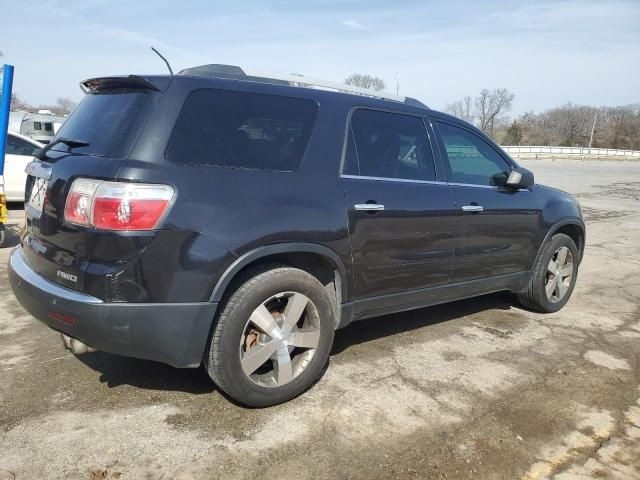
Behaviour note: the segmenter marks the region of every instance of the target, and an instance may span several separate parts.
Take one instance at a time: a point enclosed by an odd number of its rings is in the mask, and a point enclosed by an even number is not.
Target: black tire
[[[526,290],[517,294],[519,302],[526,308],[543,313],[552,313],[561,309],[567,302],[570,298],[577,279],[579,254],[575,242],[568,236],[564,234],[556,234],[544,245],[540,256],[533,269],[533,276]],[[560,247],[566,247],[570,250],[573,260],[573,268],[571,280],[568,288],[563,297],[559,300],[554,302],[549,299],[545,290],[547,279],[547,266]]]
[[[284,266],[271,265],[249,273],[238,282],[237,287],[223,302],[211,338],[210,347],[205,359],[205,366],[210,376],[219,388],[238,403],[252,407],[266,407],[276,405],[292,399],[304,392],[316,382],[323,372],[328,359],[333,342],[335,324],[334,311],[330,298],[322,284],[313,276],[303,270]],[[251,380],[245,373],[241,364],[239,350],[248,320],[254,310],[267,300],[280,292],[294,292],[304,294],[315,306],[319,318],[320,332],[320,339],[314,354],[302,372],[288,383],[278,386],[262,386]]]

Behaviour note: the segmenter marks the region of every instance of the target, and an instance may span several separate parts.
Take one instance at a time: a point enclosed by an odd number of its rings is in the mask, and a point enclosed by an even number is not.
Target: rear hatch
[[[118,172],[124,165],[134,143],[160,94],[159,89],[148,81],[140,77],[113,77],[88,80],[82,84],[87,94],[62,127],[40,160],[35,159],[28,169],[25,210],[26,214],[26,227],[22,242],[24,254],[32,268],[45,278],[71,289],[87,293],[107,301],[119,301],[137,297],[125,293],[111,291],[108,285],[110,277],[116,279],[127,263],[142,252],[154,233],[147,232],[117,233],[81,227],[66,222],[64,216],[65,204],[72,182],[79,177],[110,181],[117,179]]]

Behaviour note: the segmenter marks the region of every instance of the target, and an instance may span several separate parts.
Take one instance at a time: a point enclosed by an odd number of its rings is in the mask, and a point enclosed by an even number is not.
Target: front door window
[[[500,154],[488,143],[476,135],[465,129],[447,123],[437,122],[439,132],[445,147],[451,172],[451,181],[455,183],[489,186],[504,186],[511,170],[510,166]]]

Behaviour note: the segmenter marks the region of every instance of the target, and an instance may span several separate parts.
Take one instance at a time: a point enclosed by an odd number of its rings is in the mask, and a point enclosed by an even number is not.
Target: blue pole
[[[5,153],[6,149],[6,143],[9,119],[12,89],[14,67],[11,65],[5,64],[3,70],[3,75],[2,94],[0,106],[0,177],[4,174]]]

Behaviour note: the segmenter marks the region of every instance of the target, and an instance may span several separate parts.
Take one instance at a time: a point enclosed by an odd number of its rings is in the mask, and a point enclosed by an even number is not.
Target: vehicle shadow
[[[463,300],[455,302],[398,313],[357,321],[344,328],[337,331],[335,337],[331,355],[336,355],[351,347],[370,341],[440,323],[486,310],[495,309],[508,310],[512,307],[514,302],[513,295],[508,292],[500,292],[492,294]]]
[[[339,354],[347,349],[369,341],[433,325],[489,309],[510,309],[513,303],[513,296],[506,292],[502,292],[484,296],[432,307],[368,319],[360,322],[355,322],[349,326],[336,332],[334,343],[331,353],[332,357]],[[202,366],[196,369],[178,369],[157,362],[126,357],[100,352],[95,352],[78,356],[79,360],[92,369],[100,373],[100,380],[110,388],[127,385],[149,390],[166,391],[176,391],[195,394],[206,394],[219,391]],[[233,400],[220,391],[221,394],[234,403]]]
[[[101,374],[99,380],[110,388],[114,388],[123,385],[128,385],[147,390],[174,391],[195,394],[207,394],[217,390],[216,386],[202,367],[193,369],[182,369],[152,361],[132,358],[101,352],[85,353],[76,357],[85,365]]]

